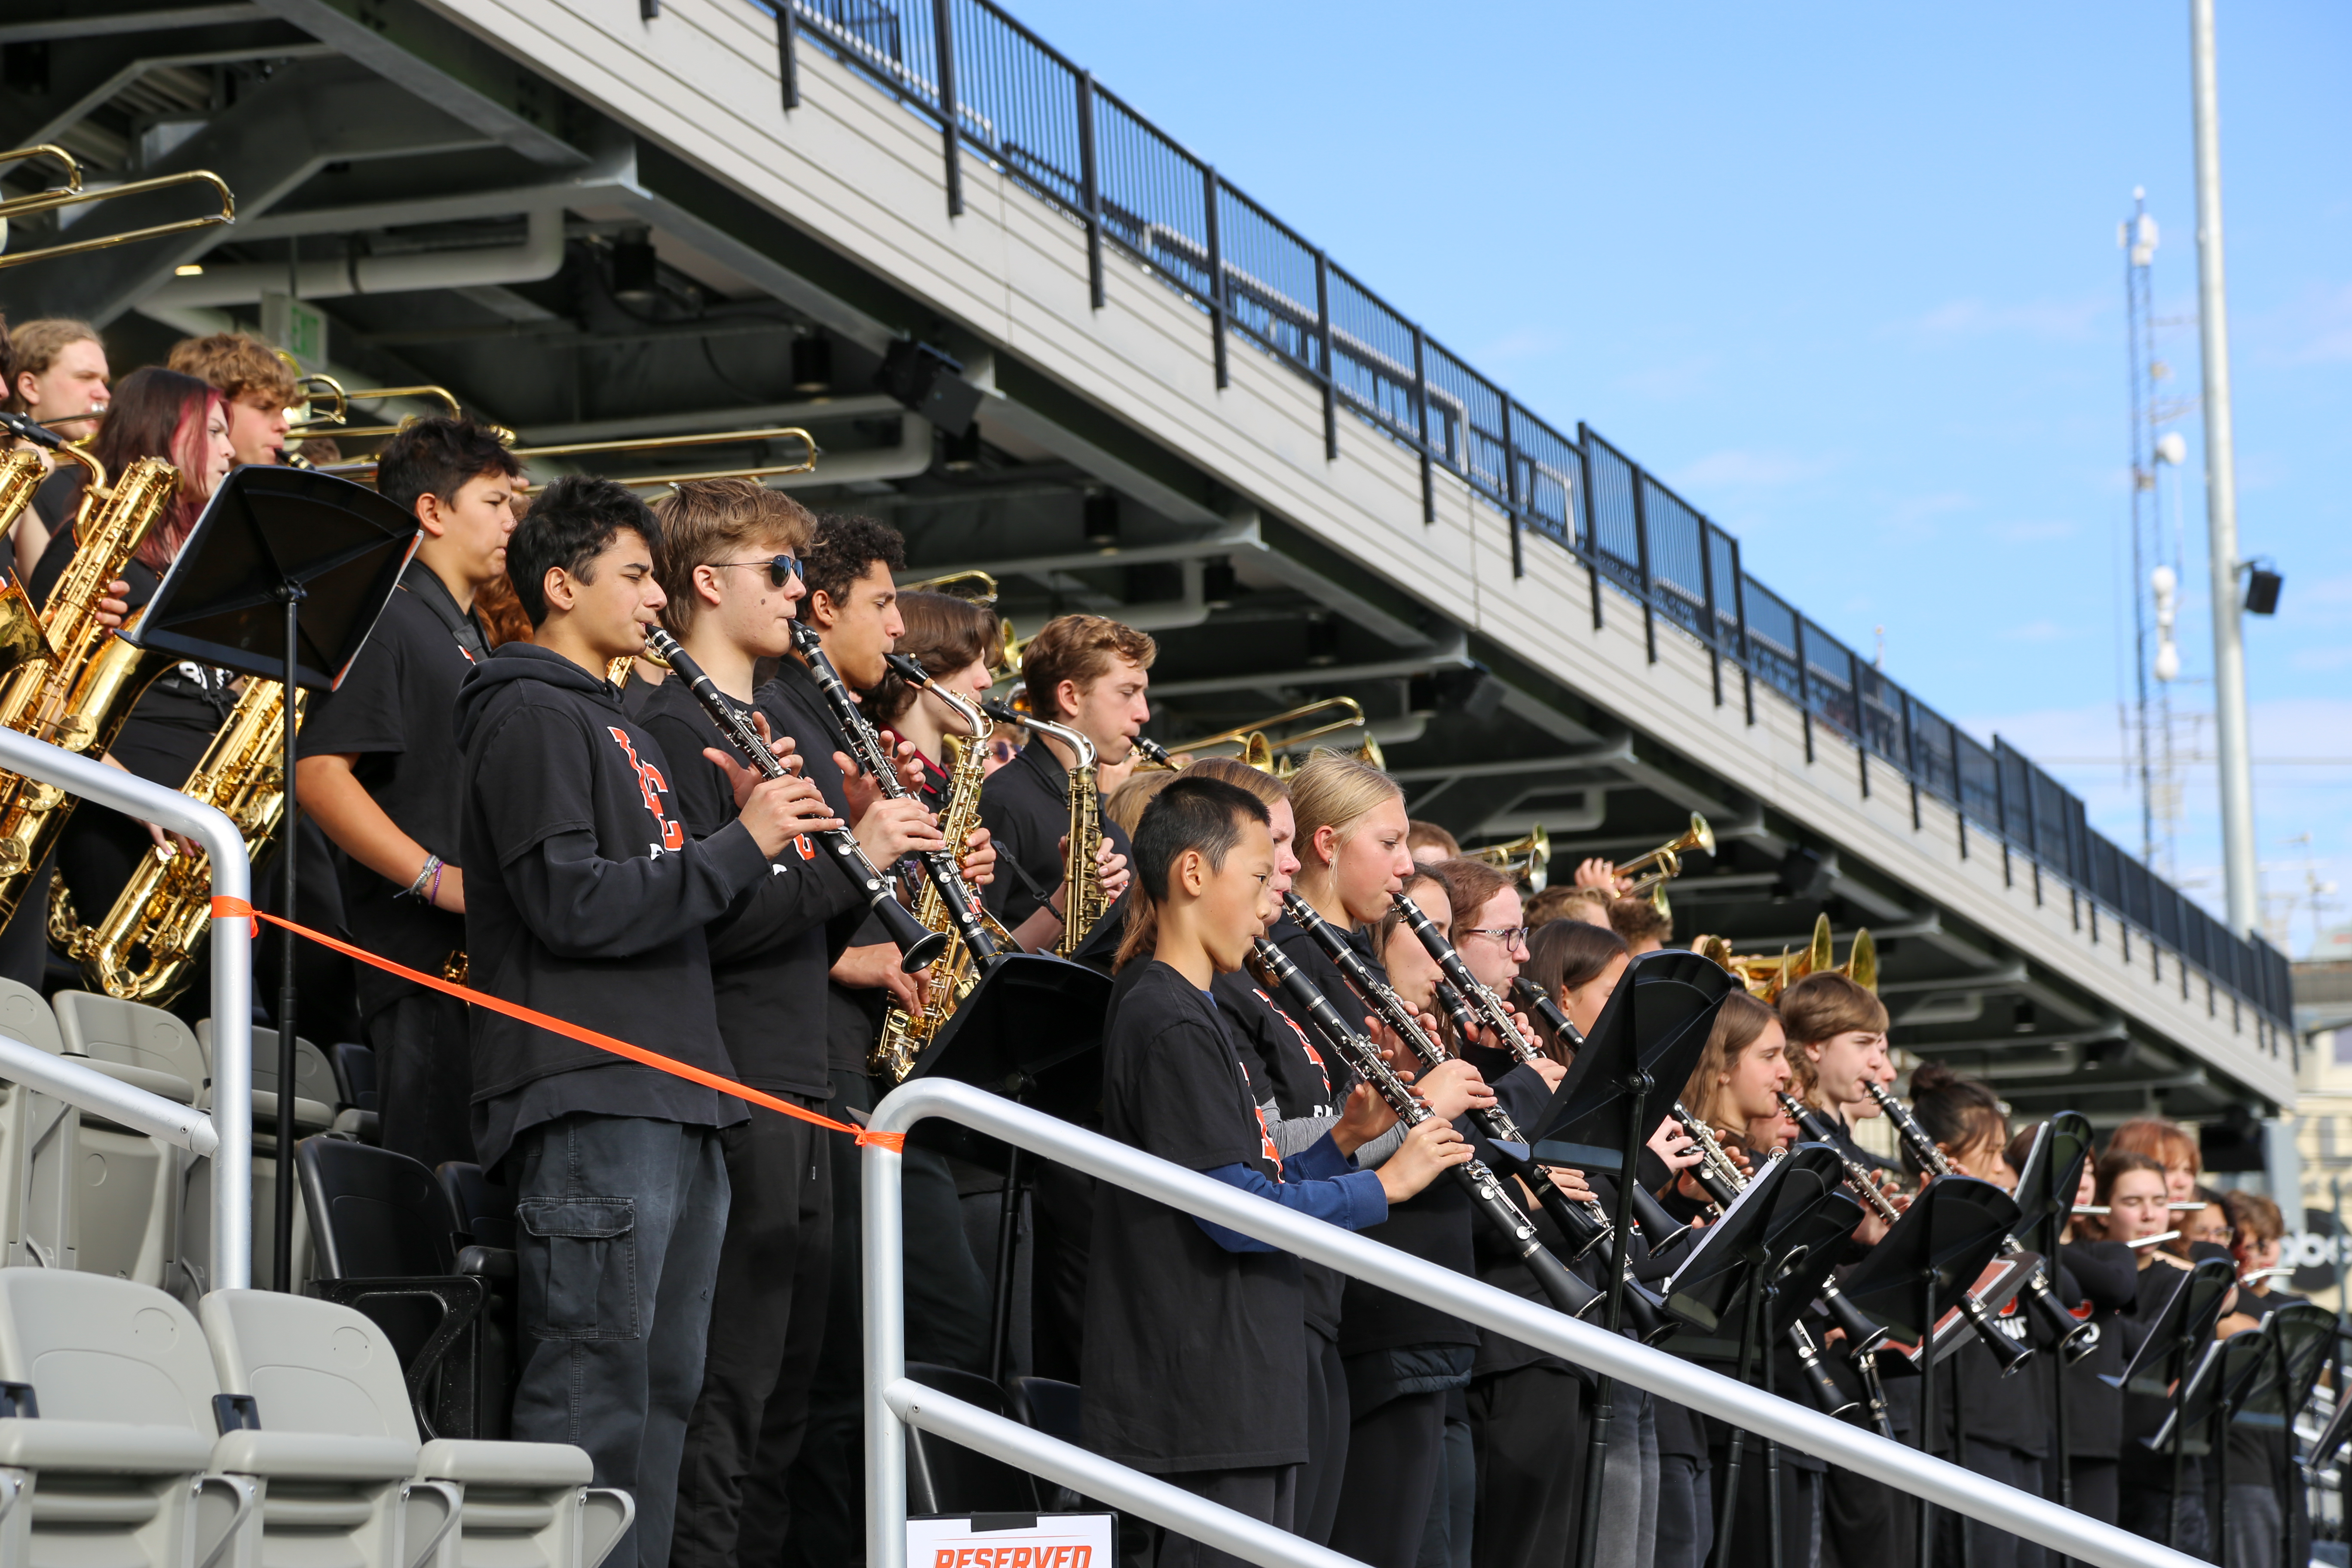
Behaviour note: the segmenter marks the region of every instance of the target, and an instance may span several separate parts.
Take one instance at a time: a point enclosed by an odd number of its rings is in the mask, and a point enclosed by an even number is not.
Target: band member
[[[830,1146],[834,1233],[825,1335],[796,1464],[756,1468],[744,1482],[746,1520],[790,1520],[797,1560],[825,1567],[864,1557],[860,1437],[862,1422],[859,1164],[855,1148],[837,1139]],[[954,1176],[937,1152],[909,1150],[901,1167],[907,1248],[923,1266],[908,1271],[908,1353],[912,1360],[985,1372],[992,1296],[964,1233]],[[905,630],[893,573],[904,564],[904,543],[896,531],[871,518],[829,513],[817,517],[815,537],[801,561],[805,591],[796,608],[801,623],[816,630],[828,660],[849,689],[867,691],[884,683],[887,655]],[[929,812],[918,799],[890,799],[856,768],[836,717],[806,663],[787,656],[756,699],[773,733],[794,737],[808,775],[840,816],[864,835],[890,830],[930,848],[940,844]],[[888,1005],[921,1006],[923,980],[901,973],[898,952],[868,920],[830,940],[846,943],[831,967],[824,1026],[833,1118],[854,1121],[879,1101],[867,1060]],[[739,1555],[766,1551],[764,1543],[742,1539]]]
[[[79,441],[92,437],[100,421],[78,416],[104,415],[110,404],[110,373],[106,353],[95,328],[85,321],[55,317],[26,321],[9,331],[8,408],[42,423],[63,438]],[[29,577],[38,564],[53,533],[70,520],[79,495],[82,467],[68,460],[61,463],[42,449],[42,460],[54,470],[14,529],[14,567],[21,580]]]
[[[180,470],[181,481],[100,608],[123,616],[145,606],[233,461],[225,411],[218,395],[200,380],[152,367],[135,372],[122,382],[89,450],[112,479],[139,459],[162,457]],[[192,662],[173,666],[147,688],[107,752],[110,761],[143,778],[177,789],[184,783],[236,701],[226,672]],[[59,837],[56,861],[80,919],[95,921],[110,909],[140,859],[166,843],[159,830],[89,802],[76,810]],[[45,919],[49,876],[40,870],[9,925],[5,973],[38,986],[46,962]],[[26,589],[36,605],[44,604],[77,552],[71,525],[87,470],[69,463],[43,485],[44,492],[70,480],[68,502]],[[190,1020],[205,1016],[209,986],[200,978],[178,1004]]]
[[[1780,994],[1777,1005],[1788,1042],[1788,1057],[1803,1101],[1826,1112],[1838,1129],[1840,1152],[1865,1164],[1879,1162],[1853,1140],[1847,1106],[1875,1105],[1864,1086],[1878,1080],[1886,1062],[1888,1014],[1877,995],[1843,974],[1826,972],[1802,976]]]
[[[1523,975],[1544,990],[1581,1033],[1589,1032],[1629,966],[1631,954],[1623,940],[1606,925],[1563,918],[1537,926],[1528,937],[1528,958],[1521,967]],[[1569,1042],[1558,1038],[1538,1019],[1538,1040],[1550,1058],[1565,1066],[1573,1061],[1574,1048]]]
[[[2119,1316],[2135,1309],[2138,1275],[2133,1252],[2116,1241],[2100,1239],[2096,1229],[2072,1216],[2062,1236],[2061,1262],[2090,1307],[2095,1339],[2094,1348],[2064,1369],[2071,1504],[2075,1510],[2111,1524],[2117,1522],[2117,1463],[2123,1411],[2122,1395],[2109,1378],[2119,1378],[2127,1365],[2126,1321]],[[2095,1161],[2085,1162],[2072,1205],[2078,1208],[2097,1204],[2098,1169]],[[2032,1129],[2011,1142],[2012,1163],[2025,1157],[2031,1147]]]
[[[2165,1541],[2177,1531],[2177,1547],[2194,1555],[2206,1555],[2208,1519],[2203,1496],[2204,1458],[2191,1455],[2182,1463],[2179,1492],[2173,1492],[2174,1461],[2168,1449],[2159,1454],[2147,1447],[2172,1412],[2169,1399],[2126,1392],[2122,1398],[2122,1426],[2118,1441],[2118,1524],[2152,1540]],[[2150,1154],[2111,1148],[2099,1160],[2097,1202],[2108,1211],[2103,1221],[2106,1239],[2124,1244],[2145,1242],[2172,1228],[2168,1194],[2171,1171]],[[2133,1247],[2138,1268],[2137,1299],[2133,1317],[2141,1334],[2159,1317],[2189,1265],[2151,1244]],[[2126,1350],[2137,1352],[2137,1334],[2126,1340]]]
[[[491,651],[475,601],[484,585],[505,578],[520,467],[494,433],[467,420],[421,420],[393,437],[379,456],[378,492],[418,520],[418,550],[337,691],[317,696],[301,729],[297,779],[304,811],[343,852],[343,916],[360,947],[431,974],[465,967],[466,871],[459,847],[461,759],[451,716],[460,683]],[[356,979],[362,1032],[376,1058],[382,1145],[431,1164],[472,1159],[471,1052],[466,1004],[362,965]]]
[[[2191,1202],[2202,1176],[2201,1153],[2196,1135],[2178,1123],[2161,1119],[2143,1118],[2125,1121],[2116,1127],[2105,1145],[2108,1152],[2139,1152],[2156,1160],[2166,1173],[2168,1203]]]
[[[900,594],[896,605],[903,627],[893,650],[916,659],[940,685],[974,702],[986,696],[995,679],[988,658],[998,634],[995,612],[965,598],[938,593]],[[909,684],[892,671],[865,693],[863,707],[876,727],[911,745],[922,763],[923,793],[935,810],[950,773],[948,742],[951,738],[961,746],[986,745],[986,737],[974,738],[964,718],[939,698]]]
[[[299,381],[289,363],[257,338],[240,332],[221,332],[175,342],[167,362],[170,369],[204,379],[221,392],[228,416],[230,440],[239,464],[278,465],[284,460],[289,427],[289,407],[302,398]]]
[[[1444,860],[1460,858],[1459,844],[1451,833],[1437,824],[1411,818],[1406,846],[1418,863],[1433,865]]]
[[[2227,1434],[2226,1473],[2228,1520],[2222,1560],[2227,1568],[2264,1568],[2278,1556],[2282,1532],[2293,1531],[2296,1546],[2304,1547],[2309,1519],[2298,1468],[2291,1463],[2284,1433],[2232,1422]],[[2266,1194],[2233,1189],[2223,1195],[2232,1227],[2231,1246],[2242,1280],[2232,1311],[2216,1329],[2222,1337],[2256,1330],[2281,1307],[2301,1299],[2276,1288],[2270,1271],[2278,1268],[2284,1226],[2279,1205]],[[2296,1562],[2309,1561],[2307,1548]]]
[[[743,781],[740,815],[702,841],[688,837],[672,803],[673,761],[625,710],[604,673],[615,658],[639,654],[665,597],[653,574],[657,523],[633,493],[613,482],[572,476],[550,485],[509,541],[509,571],[536,629],[532,644],[508,644],[467,674],[457,701],[457,738],[463,751],[460,858],[470,868],[466,916],[472,984],[493,994],[724,1076],[732,1067],[719,1028],[704,929],[770,870],[805,822],[832,815],[803,780]],[[572,1442],[591,1454],[598,1484],[626,1488],[637,1501],[633,1538],[617,1546],[618,1561],[661,1568],[668,1557],[681,1443],[701,1381],[709,1305],[730,1191],[718,1131],[747,1119],[741,1100],[495,1012],[476,1010],[473,1126],[481,1163],[516,1188],[522,1365],[512,1428],[518,1439]]]
[[[754,1107],[751,1120],[719,1133],[731,1196],[719,1261],[707,1359],[685,1441],[671,1560],[676,1568],[778,1560],[790,1521],[785,1489],[747,1480],[781,1474],[797,1458],[825,1330],[833,1249],[832,1159],[825,1131],[809,1123]],[[799,837],[708,931],[719,1027],[737,1079],[818,1111],[833,1097],[826,1056],[827,973],[865,908],[854,888]],[[799,557],[811,542],[815,521],[800,504],[748,479],[688,482],[656,505],[664,624],[738,709],[751,709],[757,661],[790,656],[795,607],[803,596]],[[706,840],[735,818],[740,760],[682,679],[650,687],[636,709],[639,721],[674,762],[673,799],[689,837]],[[870,859],[884,866],[938,837],[913,830],[912,814],[869,812],[856,830]],[[829,734],[807,737],[829,751]]]
[[[1129,762],[1134,739],[1150,716],[1146,693],[1157,647],[1150,636],[1104,617],[1074,614],[1050,621],[1024,646],[1022,676],[1032,712],[1087,735],[1097,748],[1098,767],[1116,771]],[[1064,742],[1038,731],[1013,762],[990,777],[982,796],[982,819],[993,837],[1003,863],[987,900],[990,907],[1026,949],[1053,947],[1062,937],[1064,852],[1069,824],[1069,770],[1076,759]],[[1103,883],[1106,893],[1124,885],[1125,834],[1106,825]],[[1099,785],[1107,795],[1121,776],[1114,773]]]
[[[1140,820],[1137,848],[1144,897],[1132,905],[1105,1038],[1104,1122],[1109,1135],[1294,1209],[1357,1229],[1375,1223],[1470,1152],[1453,1127],[1433,1120],[1416,1129],[1377,1173],[1353,1172],[1330,1137],[1286,1161],[1275,1152],[1234,1042],[1209,993],[1217,973],[1238,969],[1273,913],[1275,854],[1264,805],[1251,794],[1211,779],[1186,779],[1164,791]],[[1210,1500],[1288,1530],[1295,1521],[1297,1468],[1307,1458],[1307,1389],[1299,1262],[1291,1255],[1118,1188],[1106,1188],[1099,1206],[1087,1299],[1083,1420],[1088,1447]],[[1240,1561],[1171,1533],[1159,1542],[1154,1563],[1181,1568]]]

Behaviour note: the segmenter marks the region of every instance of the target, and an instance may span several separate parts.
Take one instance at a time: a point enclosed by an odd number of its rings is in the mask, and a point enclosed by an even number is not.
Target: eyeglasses
[[[1461,934],[1484,936],[1491,939],[1507,950],[1525,948],[1530,927],[1520,925],[1507,928],[1464,928]]]
[[[763,567],[767,569],[772,587],[782,588],[789,579],[802,577],[803,574],[803,563],[792,554],[778,554],[770,558],[760,560],[709,563],[714,567]]]
[[[1009,739],[996,738],[988,742],[987,754],[1000,764],[1009,763],[1017,755],[1019,748]]]

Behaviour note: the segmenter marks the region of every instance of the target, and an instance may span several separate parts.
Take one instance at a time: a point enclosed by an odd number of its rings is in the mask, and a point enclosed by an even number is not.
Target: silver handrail
[[[941,1117],[1507,1336],[2101,1568],[2195,1568],[2196,1559],[1824,1415],[1362,1237],[968,1085],[919,1078],[892,1091],[871,1114],[872,1131],[900,1133],[924,1118]],[[869,1568],[905,1568],[905,1425],[961,1441],[965,1431],[993,1436],[996,1456],[1070,1485],[1081,1468],[1108,1462],[1024,1428],[1017,1438],[973,1417],[985,1414],[905,1378],[900,1154],[872,1143],[863,1152]],[[1336,1554],[1130,1471],[1120,1496],[1090,1469],[1086,1492],[1257,1563],[1328,1568]]]
[[[47,1096],[100,1114],[109,1121],[209,1158],[216,1152],[220,1139],[210,1114],[114,1079],[72,1057],[58,1055],[9,1036],[0,1035],[0,1077]]]
[[[247,1288],[251,1279],[251,928],[246,920],[215,920],[210,936],[213,1029],[213,1206],[211,1283],[215,1288]],[[203,847],[208,858],[212,895],[244,901],[251,898],[250,867],[241,836],[226,814],[177,791],[14,731],[0,728],[0,769],[19,773],[188,837]]]

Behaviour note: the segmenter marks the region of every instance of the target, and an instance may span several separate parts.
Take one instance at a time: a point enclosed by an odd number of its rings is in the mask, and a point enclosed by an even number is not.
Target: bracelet
[[[425,901],[437,909],[437,895],[438,886],[443,871],[446,868],[446,864],[436,859],[433,867],[431,882],[425,896]]]
[[[423,865],[415,879],[406,890],[405,896],[424,898],[429,903],[431,898],[430,888],[436,884],[443,863],[438,856],[428,853]]]

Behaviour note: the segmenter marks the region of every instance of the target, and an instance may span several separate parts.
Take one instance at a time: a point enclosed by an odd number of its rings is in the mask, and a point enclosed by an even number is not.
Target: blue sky
[[[2048,759],[2118,843],[2138,843],[2137,795],[2108,759],[2117,755],[2129,428],[2119,222],[2139,184],[2162,230],[2154,289],[2172,388],[2196,395],[2195,257],[2186,1],[1954,7],[1486,5],[1451,26],[1391,0],[1195,0],[1185,5],[1013,0],[1014,14],[1559,426],[1587,420],[1742,538],[1749,569],[1866,654],[1883,625],[1888,671],[1949,715]],[[2219,56],[2242,552],[2276,557],[2288,579],[2281,615],[2248,623],[2257,759],[2352,757],[2352,221],[2351,6],[2221,2]],[[2300,892],[2307,831],[2319,876],[2352,889],[2352,765],[2267,763],[2256,770],[2257,825],[2269,894]],[[2210,710],[2200,425],[2185,417],[2188,572],[2179,708]],[[2211,767],[2187,767],[2177,879],[2218,906],[2219,855]],[[2315,920],[2298,905],[2289,935],[2302,952]]]

